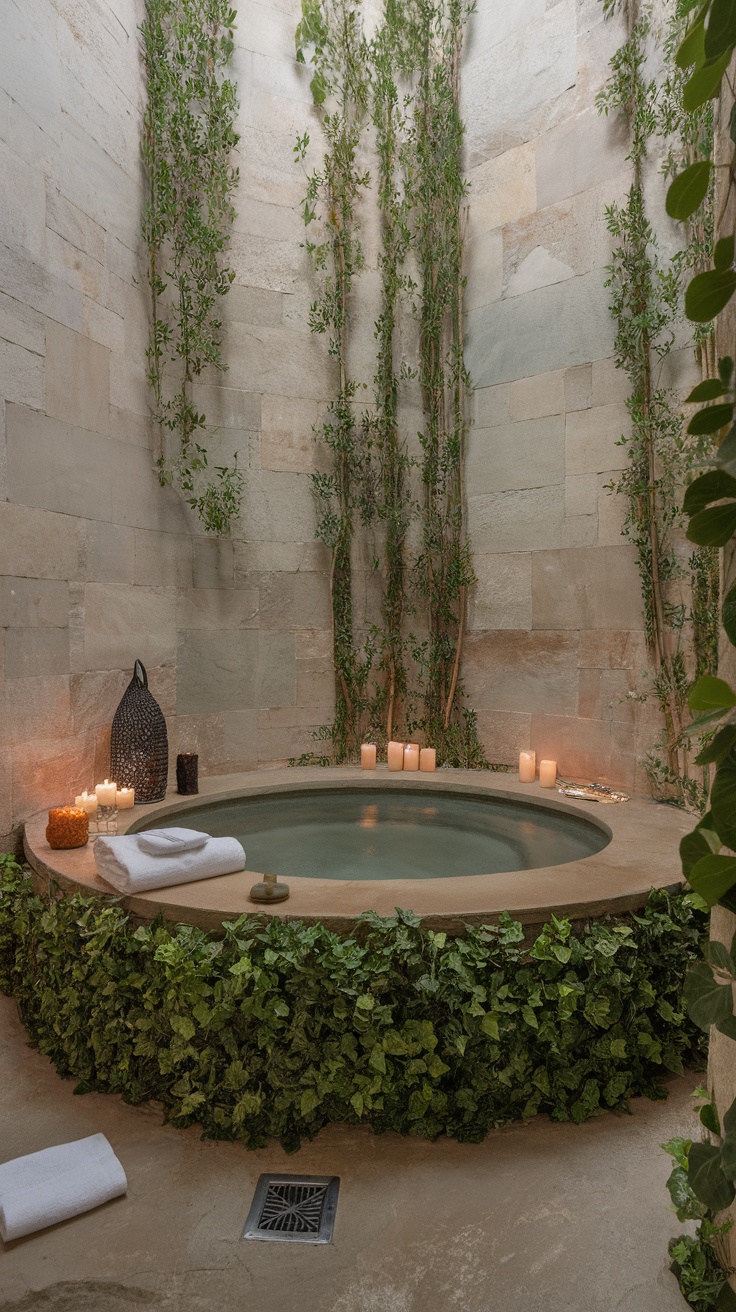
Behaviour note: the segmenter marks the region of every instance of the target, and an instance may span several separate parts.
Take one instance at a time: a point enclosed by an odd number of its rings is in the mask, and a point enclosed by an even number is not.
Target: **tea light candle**
[[[118,810],[125,809],[129,809],[134,806],[135,796],[135,790],[132,788],[119,788],[116,792],[116,805]]]
[[[85,790],[83,793],[75,798],[75,806],[84,810],[88,815],[95,815],[97,810],[98,805],[97,796],[94,794],[90,794]]]
[[[95,792],[99,806],[109,806],[114,807],[116,803],[116,799],[117,787],[115,783],[110,783],[106,778],[103,784],[97,784],[95,787]]]
[[[424,747],[420,749],[419,762],[419,767],[421,772],[434,772],[436,769],[436,749],[429,747]]]
[[[519,778],[521,782],[532,783],[535,781],[536,771],[536,753],[533,751],[521,751],[519,759]]]
[[[387,759],[389,771],[399,771],[404,769],[404,744],[392,741],[389,741],[387,751]]]
[[[543,760],[540,763],[539,783],[541,787],[548,788],[553,788],[557,780],[557,761]]]
[[[377,761],[377,751],[376,744],[368,743],[361,746],[361,768],[364,770],[375,770]]]
[[[403,761],[403,769],[407,771],[419,770],[419,758],[420,754],[418,744],[406,744],[404,748]]]

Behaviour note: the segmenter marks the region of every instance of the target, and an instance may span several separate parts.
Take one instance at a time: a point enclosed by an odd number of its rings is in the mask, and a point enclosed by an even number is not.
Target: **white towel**
[[[0,1233],[6,1243],[85,1212],[125,1193],[127,1188],[126,1175],[105,1136],[99,1133],[74,1142],[51,1147],[23,1156],[0,1165]]]
[[[245,853],[240,843],[232,837],[208,838],[205,844],[199,849],[169,856],[155,856],[141,849],[138,834],[109,837],[100,836],[94,843],[95,862],[99,875],[119,891],[127,894],[154,890],[231,873],[245,869]]]
[[[170,855],[181,852],[197,850],[204,846],[210,836],[205,832],[184,828],[173,827],[168,829],[156,829],[140,832],[137,836],[140,848],[154,855]]]

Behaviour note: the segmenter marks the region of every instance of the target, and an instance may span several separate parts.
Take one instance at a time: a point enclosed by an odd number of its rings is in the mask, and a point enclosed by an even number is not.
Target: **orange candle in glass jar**
[[[80,807],[72,806],[65,806],[51,809],[48,814],[48,823],[45,834],[50,847],[55,850],[71,849],[83,846],[88,842],[89,824],[87,812]]]
[[[404,744],[392,741],[389,741],[387,751],[387,759],[389,771],[399,771],[404,769]]]

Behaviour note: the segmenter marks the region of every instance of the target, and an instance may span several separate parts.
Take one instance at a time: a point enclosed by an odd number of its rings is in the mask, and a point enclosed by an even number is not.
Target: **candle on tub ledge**
[[[434,772],[436,769],[436,749],[429,747],[422,747],[419,756],[419,768],[421,772]]]
[[[541,787],[548,788],[554,788],[557,780],[557,761],[543,760],[540,763],[539,782]]]
[[[134,806],[135,798],[135,790],[132,788],[118,788],[116,791],[116,805],[118,810],[129,809]]]
[[[405,745],[403,757],[403,769],[406,771],[414,771],[419,769],[419,745],[410,743]]]
[[[519,778],[521,782],[528,783],[534,783],[536,775],[536,753],[533,751],[521,751],[519,759]]]
[[[98,803],[96,794],[87,792],[85,789],[83,793],[75,798],[75,806],[84,810],[88,816],[94,816],[97,811]]]
[[[117,785],[105,779],[104,783],[95,785],[95,792],[99,806],[115,807],[116,803]]]
[[[387,759],[389,771],[399,771],[404,769],[404,744],[399,742],[389,741],[387,751]]]
[[[366,743],[361,745],[361,768],[364,770],[375,770],[377,761],[377,749],[376,744],[370,743]]]

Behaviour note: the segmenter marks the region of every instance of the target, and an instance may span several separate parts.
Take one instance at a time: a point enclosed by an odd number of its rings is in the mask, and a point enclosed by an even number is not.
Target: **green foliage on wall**
[[[130,1102],[157,1099],[174,1125],[200,1124],[207,1137],[241,1139],[254,1148],[277,1136],[289,1150],[330,1122],[367,1123],[377,1130],[478,1141],[493,1127],[544,1112],[556,1120],[581,1122],[604,1108],[624,1108],[631,1096],[665,1097],[661,1079],[698,1055],[697,1029],[681,1014],[681,989],[684,970],[699,950],[705,919],[689,897],[653,891],[642,913],[593,923],[579,934],[554,917],[527,950],[521,926],[505,915],[496,927],[470,928],[458,939],[425,930],[408,910],[385,919],[367,913],[351,936],[341,937],[322,926],[245,916],[224,926],[223,937],[160,922],[136,929],[115,899],[39,898],[13,858],[4,858],[0,890],[0,988],[15,995],[30,1038],[63,1075],[77,1079],[80,1089],[118,1092]]]
[[[438,748],[439,761],[453,765],[487,765],[472,712],[464,704],[460,675],[467,591],[474,578],[465,520],[463,470],[468,378],[464,365],[462,330],[464,180],[461,169],[463,126],[459,111],[459,67],[465,23],[472,7],[460,0],[386,0],[375,36],[369,41],[363,33],[361,0],[304,0],[296,34],[297,58],[312,68],[311,87],[325,143],[321,167],[308,174],[304,210],[308,251],[319,276],[319,292],[309,314],[312,331],[327,334],[329,354],[337,361],[336,393],[320,433],[332,456],[332,469],[313,478],[320,511],[318,534],[329,548],[337,712],[329,736],[336,761],[346,760],[366,733],[380,740],[419,733]],[[370,384],[351,375],[358,280],[364,261],[360,240],[371,176],[366,164],[372,149],[378,183],[371,197],[380,215],[380,313],[375,325],[376,355],[372,406],[362,396]],[[363,620],[355,615],[356,588],[364,589],[365,555],[371,552],[374,577],[381,580],[380,615]],[[423,421],[417,457],[409,457],[403,407],[405,384],[415,381],[410,424],[421,399]],[[297,140],[296,157],[307,161],[308,134]],[[413,525],[420,545],[411,553],[408,546]]]
[[[672,1201],[671,1209],[681,1222],[690,1221],[696,1223],[695,1235],[684,1233],[672,1239],[669,1244],[670,1268],[676,1276],[682,1293],[688,1304],[698,1312],[736,1312],[736,1296],[727,1282],[730,1270],[724,1238],[733,1227],[732,1220],[717,1224],[714,1215],[695,1194],[689,1181],[689,1161],[694,1142],[677,1135],[662,1146],[675,1163],[666,1184]],[[698,1107],[701,1123],[717,1133],[719,1128],[716,1110],[705,1089],[697,1089],[694,1096],[706,1100]]]
[[[207,421],[193,397],[193,384],[209,366],[222,371],[220,302],[236,276],[224,260],[235,211],[231,202],[239,171],[231,165],[231,153],[238,140],[234,127],[237,105],[235,84],[223,75],[232,55],[236,14],[228,0],[147,0],[141,33],[147,92],[142,149],[149,188],[141,226],[147,250],[147,279],[151,298],[148,373],[163,447],[156,466],[161,484],[175,484],[208,532],[226,533],[239,512],[244,477],[236,464],[210,466],[204,439]]]

